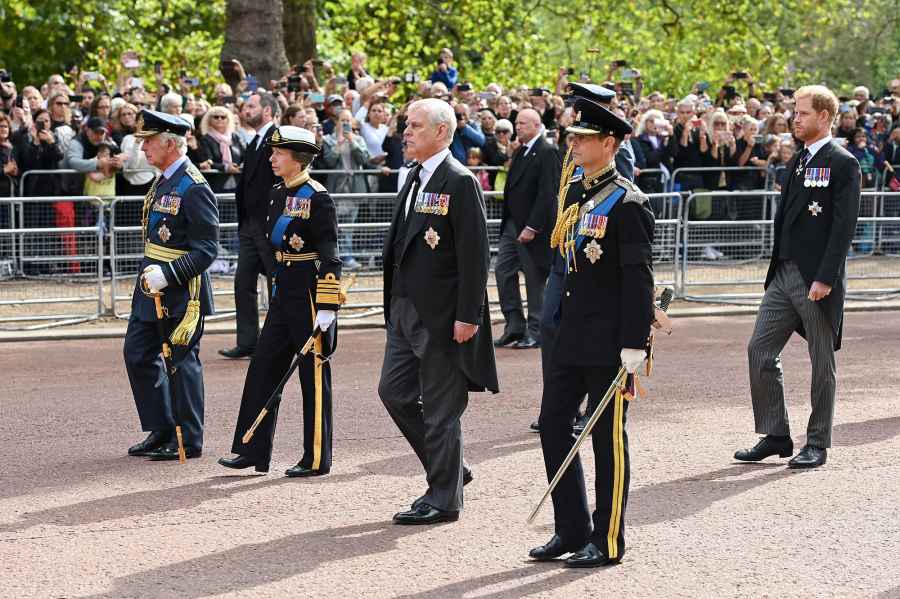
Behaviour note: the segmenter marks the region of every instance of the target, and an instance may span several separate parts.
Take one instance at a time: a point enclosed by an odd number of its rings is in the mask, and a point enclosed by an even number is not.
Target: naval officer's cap
[[[574,104],[575,118],[574,124],[567,128],[567,132],[579,135],[610,135],[622,139],[633,131],[632,126],[626,121],[601,104],[586,98],[578,98]]]
[[[279,147],[305,153],[310,153],[317,154],[322,150],[316,143],[315,134],[308,130],[300,127],[284,125],[277,128],[270,138],[268,143],[273,147]]]

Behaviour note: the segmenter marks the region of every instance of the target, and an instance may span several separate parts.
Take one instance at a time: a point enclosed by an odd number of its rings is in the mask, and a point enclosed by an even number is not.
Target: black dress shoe
[[[179,459],[178,448],[177,444],[170,441],[155,451],[146,455],[153,461],[170,461]],[[184,446],[186,459],[197,458],[202,456],[202,449],[191,446]]]
[[[540,348],[540,342],[529,336],[522,339],[514,343],[510,347],[513,349],[531,349]]]
[[[805,445],[797,455],[788,462],[788,467],[794,469],[815,468],[826,463],[827,453],[827,449],[809,445]]]
[[[531,423],[529,427],[531,431],[540,433],[540,425],[538,420],[535,420],[535,421]]]
[[[426,525],[444,522],[453,522],[458,520],[459,516],[459,511],[454,511],[440,510],[427,503],[422,502],[415,507],[407,511],[397,513],[393,517],[393,523],[400,525]]]
[[[524,338],[524,333],[516,333],[504,332],[498,339],[494,340],[494,346],[499,348],[508,346]]]
[[[793,445],[792,440],[788,437],[776,437],[769,435],[761,438],[753,448],[736,451],[734,455],[735,460],[750,462],[756,462],[773,455],[777,455],[780,457],[789,457],[793,452]]]
[[[249,357],[253,356],[255,349],[241,346],[236,346],[230,349],[222,349],[218,351],[219,354],[227,358],[234,359]]]
[[[595,567],[615,564],[619,563],[620,559],[611,559],[604,554],[594,543],[590,542],[565,560],[565,566],[570,567]]]
[[[462,481],[464,487],[474,480],[474,475],[472,469],[463,465],[463,474]]]
[[[582,544],[567,544],[559,535],[554,534],[552,538],[545,544],[534,548],[529,551],[529,556],[536,561],[546,561],[555,559],[567,553],[578,551]]]
[[[171,436],[171,431],[151,431],[145,440],[132,446],[128,450],[128,455],[133,456],[146,456],[158,449],[170,440]]]
[[[288,477],[305,477],[320,476],[328,474],[329,470],[314,470],[302,465],[302,463],[298,463],[298,464],[286,470],[284,474]]]
[[[267,473],[269,470],[269,463],[259,463],[245,456],[239,455],[233,458],[219,458],[218,463],[223,466],[233,469],[244,469],[254,467],[257,472]]]

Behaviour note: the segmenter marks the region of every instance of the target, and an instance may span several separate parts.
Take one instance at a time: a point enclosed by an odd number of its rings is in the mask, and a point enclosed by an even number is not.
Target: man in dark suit
[[[129,455],[161,460],[178,460],[177,441],[173,433],[177,424],[181,426],[186,458],[201,456],[203,440],[204,396],[202,364],[199,359],[199,342],[203,332],[202,319],[214,311],[212,289],[206,270],[217,256],[218,214],[215,196],[200,172],[185,156],[187,148],[185,137],[191,126],[178,116],[144,110],[136,137],[144,139],[142,149],[149,163],[161,171],[146,196],[142,212],[142,231],[145,244],[140,276],[135,288],[123,351],[127,373],[143,430],[149,433],[146,439],[128,449]],[[163,325],[165,338],[161,337],[154,299],[143,292],[142,286],[151,292],[160,292],[168,318]],[[160,354],[164,340],[173,348],[171,359],[177,371],[171,377],[164,373]]]
[[[456,125],[455,115],[450,105],[435,98],[414,102],[408,109],[404,139],[407,154],[419,163],[409,172],[398,198],[383,254],[384,274],[384,300],[387,340],[378,393],[386,408],[425,468],[428,489],[409,509],[393,516],[396,524],[430,524],[457,520],[463,504],[463,486],[471,477],[464,465],[460,419],[468,403],[468,391],[498,390],[486,289],[489,264],[489,249],[484,199],[479,185],[468,169],[450,155],[449,148]]]
[[[518,113],[516,125],[519,147],[514,154],[503,194],[504,199],[499,248],[495,270],[500,304],[506,323],[503,335],[494,342],[497,347],[511,346],[520,349],[540,347],[540,323],[543,294],[550,268],[551,256],[549,233],[555,214],[555,203],[559,180],[559,157],[555,147],[548,143],[542,135],[541,117],[535,110],[525,109]],[[520,293],[519,271],[524,272],[528,304],[527,326]]]
[[[765,436],[752,448],[736,452],[734,459],[755,462],[772,455],[791,456],[793,450],[784,398],[783,377],[780,354],[794,330],[806,338],[812,363],[811,414],[808,422],[806,446],[788,462],[790,468],[815,468],[825,463],[830,444],[834,409],[836,368],[834,353],[841,345],[844,298],[846,294],[846,259],[855,230],[860,200],[860,171],[857,159],[830,138],[831,129],[838,107],[838,99],[824,86],[806,86],[795,91],[794,135],[806,145],[791,161],[788,179],[783,187],[774,225],[774,247],[765,284],[765,292],[748,349],[751,393],[756,431]]]
[[[271,290],[270,276],[274,268],[273,256],[265,236],[269,192],[280,179],[274,175],[269,159],[271,155],[271,147],[267,142],[276,129],[274,125],[278,110],[278,102],[270,93],[256,92],[248,99],[244,109],[248,115],[247,123],[256,129],[257,133],[247,147],[240,181],[236,191],[238,222],[239,254],[234,286],[237,333],[237,345],[230,349],[219,350],[220,354],[231,359],[251,356],[255,349],[259,332],[258,297],[257,287],[259,274],[265,274]]]

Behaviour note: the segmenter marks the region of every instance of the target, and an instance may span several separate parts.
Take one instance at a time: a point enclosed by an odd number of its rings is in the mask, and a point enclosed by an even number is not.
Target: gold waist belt
[[[187,251],[174,248],[170,248],[158,245],[148,241],[145,245],[145,251],[144,255],[152,259],[166,262],[170,262],[188,253]]]

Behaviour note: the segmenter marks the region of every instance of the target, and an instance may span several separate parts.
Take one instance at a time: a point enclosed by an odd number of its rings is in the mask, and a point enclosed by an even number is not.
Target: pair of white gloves
[[[623,348],[620,354],[620,358],[623,365],[628,373],[634,373],[644,361],[646,357],[646,351],[643,349],[637,349]]]
[[[168,283],[163,273],[161,266],[154,264],[144,268],[142,276],[145,285],[152,293],[156,293],[167,287]],[[336,313],[332,310],[319,310],[316,315],[316,320],[315,324],[321,332],[326,332],[336,319]]]

